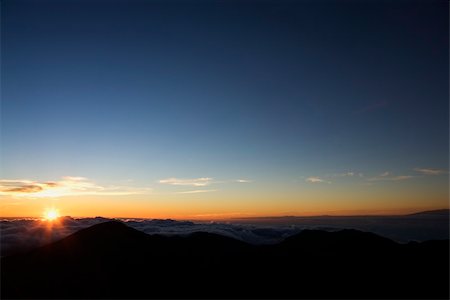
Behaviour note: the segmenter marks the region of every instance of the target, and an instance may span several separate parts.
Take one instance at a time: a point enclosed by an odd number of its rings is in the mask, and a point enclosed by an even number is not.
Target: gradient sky
[[[39,1],[5,0],[2,4],[2,66],[0,210],[1,216],[39,216],[46,207],[57,207],[63,215],[84,216],[203,218],[267,215],[356,214],[397,213],[448,207],[449,121],[448,84],[448,1],[274,1]]]

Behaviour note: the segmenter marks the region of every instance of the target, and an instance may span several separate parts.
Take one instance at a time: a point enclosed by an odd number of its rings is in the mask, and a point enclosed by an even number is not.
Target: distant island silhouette
[[[433,210],[417,212],[415,213],[409,214],[409,216],[419,216],[424,215],[429,216],[433,215],[434,216],[446,216],[448,217],[450,213],[450,209],[439,209],[437,210]]]
[[[81,230],[61,240],[35,249],[29,252],[5,257],[1,259],[1,298],[221,298],[406,298],[449,299],[449,240],[439,240],[401,244],[369,232],[354,230],[343,230],[331,232],[316,230],[304,230],[275,245],[253,245],[227,237],[211,233],[199,232],[184,236],[149,235],[129,227],[119,221],[108,221]]]

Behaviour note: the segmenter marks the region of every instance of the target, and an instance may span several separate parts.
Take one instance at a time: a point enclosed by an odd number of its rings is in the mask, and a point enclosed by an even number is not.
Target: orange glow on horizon
[[[146,195],[114,196],[88,196],[30,199],[23,197],[3,196],[0,202],[1,217],[22,217],[39,218],[44,221],[55,225],[61,216],[70,216],[74,218],[94,217],[117,218],[135,218],[216,221],[245,218],[264,217],[299,216],[318,216],[322,215],[339,216],[364,215],[400,215],[429,210],[448,208],[448,193],[436,189],[433,194],[426,190],[412,194],[393,191],[381,191],[355,190],[333,193],[321,190],[312,192],[304,191],[301,196],[293,192],[277,198],[278,193],[270,191],[264,194],[259,192],[255,195],[236,192],[225,192],[213,194],[189,194],[185,195],[165,194],[150,197]],[[425,197],[428,203],[422,202]]]

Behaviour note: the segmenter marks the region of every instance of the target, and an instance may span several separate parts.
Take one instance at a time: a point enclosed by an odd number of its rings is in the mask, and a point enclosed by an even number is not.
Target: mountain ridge
[[[402,245],[374,234],[355,230],[328,232],[317,230],[306,230],[275,245],[254,245],[212,233],[196,233],[186,236],[149,235],[129,227],[120,221],[108,221],[81,230],[59,241],[35,249],[27,253],[2,258],[1,278],[3,298],[253,298],[332,298],[403,297],[444,298],[448,296],[448,260],[444,254],[448,249],[448,241],[440,241]],[[293,270],[302,270],[295,275],[291,275]],[[383,277],[376,276],[380,271]],[[354,284],[348,285],[349,280]]]

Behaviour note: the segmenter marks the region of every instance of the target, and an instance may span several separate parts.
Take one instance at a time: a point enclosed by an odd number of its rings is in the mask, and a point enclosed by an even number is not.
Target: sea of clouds
[[[188,221],[178,221],[167,219],[154,219],[150,220],[128,219],[121,219],[124,223],[133,228],[149,234],[176,235],[186,235],[200,231],[214,233],[226,236],[254,244],[259,244],[276,243],[291,235],[295,234],[301,231],[303,227],[294,225],[276,226],[246,225],[241,225],[222,223],[196,223]],[[1,257],[12,253],[25,251],[63,238],[79,230],[111,219],[98,217],[94,218],[82,218],[78,219],[69,217],[62,217],[56,222],[50,222],[38,219],[4,219],[0,221],[1,225],[0,236],[0,245]]]
[[[253,244],[268,244],[280,242],[287,237],[298,233],[304,229],[337,230],[345,228],[350,228],[373,232],[392,239],[398,242],[421,241],[432,239],[449,239],[449,226],[448,215],[443,217],[400,217],[388,218],[384,217],[332,218],[334,217],[309,218],[281,219],[279,224],[271,220],[264,222],[249,223],[250,221],[238,223],[204,222],[178,221],[167,219],[118,219],[127,225],[148,234],[175,235],[185,235],[201,231],[219,234]],[[38,219],[0,219],[0,255],[4,256],[29,250],[61,239],[79,230],[111,219],[99,217],[93,218],[83,218],[61,217],[57,221],[51,222]]]

